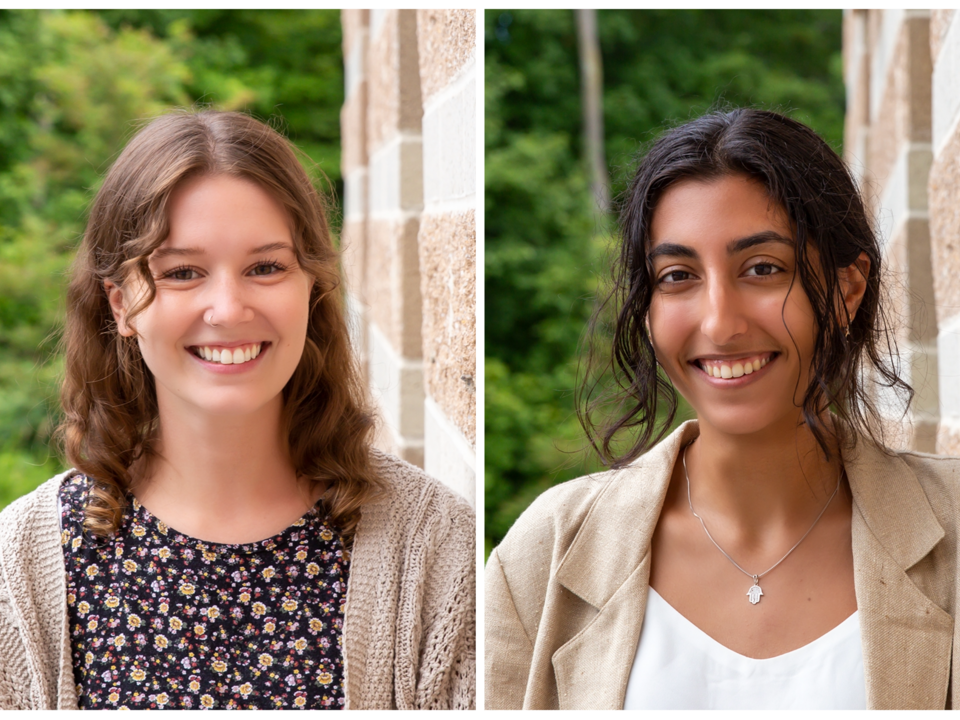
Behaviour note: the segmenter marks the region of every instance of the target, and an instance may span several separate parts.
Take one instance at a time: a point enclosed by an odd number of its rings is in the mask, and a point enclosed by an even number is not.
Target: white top
[[[685,618],[650,587],[640,637],[625,696],[624,709],[723,709],[736,710],[759,709],[867,709],[859,620],[857,611],[827,633],[799,649],[769,659],[753,659],[739,654],[720,644]]]

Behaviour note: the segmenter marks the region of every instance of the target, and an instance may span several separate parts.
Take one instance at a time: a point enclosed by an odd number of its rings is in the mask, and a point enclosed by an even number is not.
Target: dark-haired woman
[[[359,380],[339,297],[337,259],[319,196],[287,142],[271,128],[240,113],[174,113],[155,120],[136,135],[111,168],[96,198],[68,291],[62,433],[68,459],[76,467],[9,506],[0,517],[0,709],[292,708],[471,708],[474,704],[474,519],[469,506],[419,470],[370,446],[373,424]]]
[[[534,502],[491,555],[486,572],[486,707],[803,709],[960,707],[959,630],[957,626],[960,460],[885,449],[880,441],[868,378],[908,396],[912,393],[891,368],[880,301],[881,253],[859,195],[840,158],[809,128],[772,112],[737,110],[703,117],[666,133],[646,155],[624,200],[620,221],[622,246],[607,307],[616,313],[611,364],[621,410],[614,419],[595,423],[587,385],[582,418],[595,447],[613,470],[559,485]],[[663,438],[677,405],[674,387],[698,416]]]

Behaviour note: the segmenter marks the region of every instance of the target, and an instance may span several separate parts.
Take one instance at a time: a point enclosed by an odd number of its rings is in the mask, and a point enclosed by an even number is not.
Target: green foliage
[[[97,11],[0,11],[0,507],[61,469],[62,463],[51,450],[51,436],[57,422],[57,387],[63,360],[57,355],[66,275],[83,230],[89,203],[114,158],[145,120],[176,108],[202,103],[226,109],[242,109],[264,119],[271,118],[328,173],[335,190],[340,181],[339,111],[344,99],[339,11],[123,10]],[[307,168],[321,179],[319,168]]]
[[[532,499],[549,486],[600,467],[592,454],[580,452],[585,442],[574,411],[573,392],[577,382],[577,348],[594,305],[594,297],[608,275],[612,219],[597,216],[584,164],[575,14],[568,10],[491,10],[486,12],[486,238],[485,504],[488,552]],[[726,104],[776,109],[812,126],[839,152],[843,127],[844,105],[840,50],[841,11],[599,10],[598,27],[604,67],[604,110],[606,153],[616,194],[622,192],[636,165],[636,155],[664,129]]]

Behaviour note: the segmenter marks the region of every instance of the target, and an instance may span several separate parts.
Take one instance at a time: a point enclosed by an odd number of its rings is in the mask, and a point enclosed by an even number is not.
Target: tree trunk
[[[586,161],[590,172],[591,189],[601,212],[605,214],[610,211],[610,200],[609,179],[604,150],[603,95],[603,73],[595,10],[576,10],[584,131]]]

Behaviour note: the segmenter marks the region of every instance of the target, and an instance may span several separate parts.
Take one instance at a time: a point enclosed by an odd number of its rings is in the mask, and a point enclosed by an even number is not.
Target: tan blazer
[[[679,450],[699,434],[697,422],[688,422],[629,467],[559,484],[539,497],[522,515],[487,562],[485,628],[486,708],[621,709],[644,615],[650,571],[650,543]],[[950,660],[960,652],[960,637],[954,623],[958,593],[958,526],[960,522],[960,460],[913,453],[887,454],[863,438],[843,458],[853,495],[852,538],[856,595],[860,617],[868,707],[881,709],[960,708],[960,670]]]

